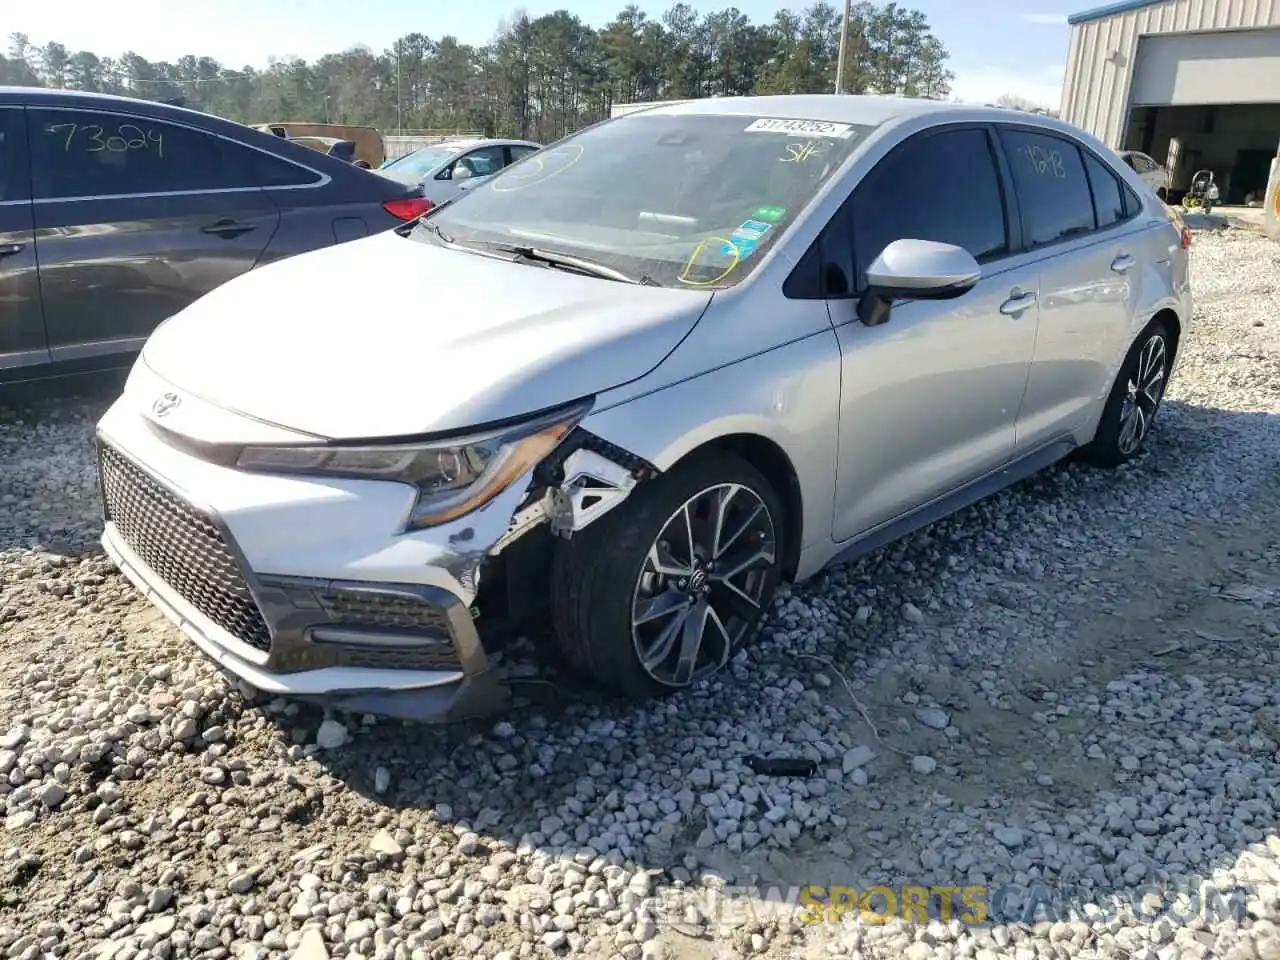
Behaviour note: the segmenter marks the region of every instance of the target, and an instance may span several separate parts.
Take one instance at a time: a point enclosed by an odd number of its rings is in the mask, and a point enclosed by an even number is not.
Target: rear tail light
[[[1192,243],[1192,232],[1190,228],[1184,225],[1181,230],[1180,245],[1183,250],[1189,249]]]
[[[381,205],[391,215],[403,221],[415,220],[430,211],[433,207],[433,203],[428,199],[421,197],[410,197],[387,200]]]

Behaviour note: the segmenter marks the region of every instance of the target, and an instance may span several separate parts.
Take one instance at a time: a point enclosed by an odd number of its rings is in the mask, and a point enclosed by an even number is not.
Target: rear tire
[[[557,542],[552,564],[551,609],[558,645],[569,664],[608,688],[639,700],[685,689],[722,670],[753,636],[778,584],[784,545],[782,502],[765,477],[749,463],[730,453],[704,455],[636,488],[625,503],[567,541]]]
[[[1133,459],[1142,449],[1163,399],[1173,354],[1173,345],[1170,332],[1163,322],[1154,319],[1134,341],[1122,365],[1105,406],[1093,441],[1081,450],[1082,457],[1097,466],[1116,467]]]

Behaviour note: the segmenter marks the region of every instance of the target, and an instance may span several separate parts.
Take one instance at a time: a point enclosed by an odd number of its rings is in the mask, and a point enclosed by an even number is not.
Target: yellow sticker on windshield
[[[730,239],[722,237],[706,237],[699,242],[690,255],[677,279],[683,284],[699,286],[711,286],[721,282],[738,266],[742,257],[737,247]],[[690,274],[699,266],[698,261],[699,257],[707,253],[709,249],[714,249],[718,255],[732,257],[731,263],[722,272],[709,279],[694,279]]]

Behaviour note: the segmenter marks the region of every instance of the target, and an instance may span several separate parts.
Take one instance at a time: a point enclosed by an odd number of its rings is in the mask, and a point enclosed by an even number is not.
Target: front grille
[[[434,645],[418,648],[377,648],[346,646],[341,648],[341,659],[344,665],[354,667],[397,669],[445,669],[456,670],[460,668],[460,663],[451,646]]]
[[[250,592],[239,565],[220,530],[212,521],[107,444],[100,444],[99,463],[106,516],[132,550],[160,578],[193,607],[230,634],[264,652],[270,648],[270,634],[264,618]]]
[[[337,623],[415,632],[437,633],[450,636],[450,625],[444,610],[412,596],[371,591],[334,588],[317,592],[316,597],[323,609]]]
[[[351,627],[381,630],[411,636],[422,642],[411,647],[358,647],[354,645],[341,645],[342,662],[349,666],[419,669],[457,669],[460,664],[452,639],[451,628],[445,611],[439,607],[412,596],[334,587],[316,592],[316,598],[333,623]]]

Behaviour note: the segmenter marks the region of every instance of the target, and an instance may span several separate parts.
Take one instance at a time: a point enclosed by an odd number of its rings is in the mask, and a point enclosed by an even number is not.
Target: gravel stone
[[[348,729],[342,723],[330,719],[323,722],[317,731],[316,738],[316,745],[322,749],[329,750],[340,748],[348,742]]]
[[[915,773],[925,775],[931,774],[936,770],[938,765],[936,760],[931,757],[923,755],[918,755],[913,758],[911,763],[912,769]]]
[[[927,727],[936,730],[945,730],[950,724],[950,717],[947,711],[937,708],[921,708],[916,710],[915,715],[918,722]]]
[[[845,774],[850,774],[874,760],[876,756],[875,752],[865,745],[860,745],[847,751],[844,755],[842,763],[842,769]]]
[[[1006,847],[1011,848],[1021,847],[1023,845],[1025,838],[1023,831],[1017,828],[1007,827],[1000,827],[995,829],[994,835],[997,840]]]

